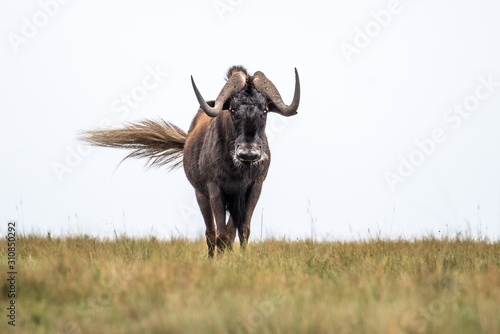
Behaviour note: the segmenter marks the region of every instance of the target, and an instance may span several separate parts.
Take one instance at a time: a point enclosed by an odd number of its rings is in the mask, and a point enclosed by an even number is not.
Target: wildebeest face
[[[234,147],[234,160],[247,165],[258,162],[267,158],[263,150],[264,140],[264,134],[268,109],[266,99],[263,95],[254,88],[250,88],[242,91],[234,96],[231,100],[229,109],[231,116],[235,136]]]
[[[233,137],[229,140],[234,142],[234,149],[230,147],[231,154],[236,165],[249,165],[261,162],[269,158],[263,146],[267,144],[264,132],[266,121],[267,112],[275,112],[286,117],[296,115],[300,100],[300,83],[297,70],[295,70],[295,88],[293,100],[290,105],[285,105],[278,91],[272,82],[260,71],[256,72],[253,76],[249,76],[246,70],[240,66],[234,66],[228,72],[227,81],[215,101],[208,104],[202,96],[191,76],[191,80],[193,88],[201,109],[210,117],[217,117],[224,110],[229,110],[231,114],[232,132]]]

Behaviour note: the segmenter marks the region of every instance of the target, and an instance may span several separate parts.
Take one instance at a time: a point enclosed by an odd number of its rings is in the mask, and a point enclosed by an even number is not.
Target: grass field
[[[431,238],[416,241],[314,242],[267,241],[250,244],[245,254],[238,249],[212,261],[207,259],[205,242],[177,240],[161,242],[153,238],[136,240],[128,238],[106,241],[85,237],[59,239],[29,236],[17,239],[16,327],[7,326],[8,282],[3,279],[0,301],[2,312],[0,332],[7,333],[305,333],[500,333],[500,243],[469,240],[438,240]],[[1,251],[0,269],[7,276],[6,240],[0,242]]]

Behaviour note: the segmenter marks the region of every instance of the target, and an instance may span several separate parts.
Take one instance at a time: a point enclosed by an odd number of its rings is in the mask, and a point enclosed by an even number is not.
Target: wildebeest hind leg
[[[212,210],[211,208],[209,199],[202,194],[196,190],[196,197],[206,225],[206,240],[208,248],[208,255],[211,259],[214,255],[216,243],[216,232],[215,227]]]
[[[226,228],[227,236],[227,246],[230,251],[232,251],[233,243],[236,237],[236,228],[232,215],[230,215],[227,225],[227,230]]]

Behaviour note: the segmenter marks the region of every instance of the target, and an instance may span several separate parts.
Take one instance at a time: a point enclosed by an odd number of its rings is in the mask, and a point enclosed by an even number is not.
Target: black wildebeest
[[[246,247],[250,233],[250,221],[270,165],[270,152],[265,132],[267,112],[275,112],[287,117],[297,114],[300,98],[300,84],[297,70],[295,70],[295,90],[293,100],[289,106],[285,105],[275,85],[260,71],[251,76],[242,66],[232,66],[227,73],[227,81],[215,101],[205,101],[191,77],[192,85],[200,106],[187,134],[173,124],[163,121],[145,121],[129,124],[120,129],[106,129],[84,132],[83,140],[98,146],[131,149],[131,153],[125,158],[140,157],[148,158],[150,165],[163,165],[170,164],[172,168],[183,164],[188,179],[195,189],[197,198],[206,226],[206,236],[209,257],[213,257],[216,245],[220,254],[227,248],[231,249],[238,230],[241,247]],[[230,215],[226,225],[226,210]]]

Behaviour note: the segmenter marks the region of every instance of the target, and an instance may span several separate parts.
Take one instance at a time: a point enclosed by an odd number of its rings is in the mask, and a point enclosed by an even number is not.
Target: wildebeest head
[[[293,100],[289,106],[285,105],[278,91],[272,82],[260,71],[251,76],[247,73],[246,69],[240,66],[234,66],[229,69],[226,83],[212,106],[208,105],[198,90],[191,76],[194,91],[202,109],[209,117],[217,117],[223,109],[230,111],[234,135],[234,161],[249,165],[258,162],[266,158],[262,150],[265,126],[268,112],[276,112],[286,117],[296,115],[300,100],[300,84],[297,70],[295,68],[295,90]]]

